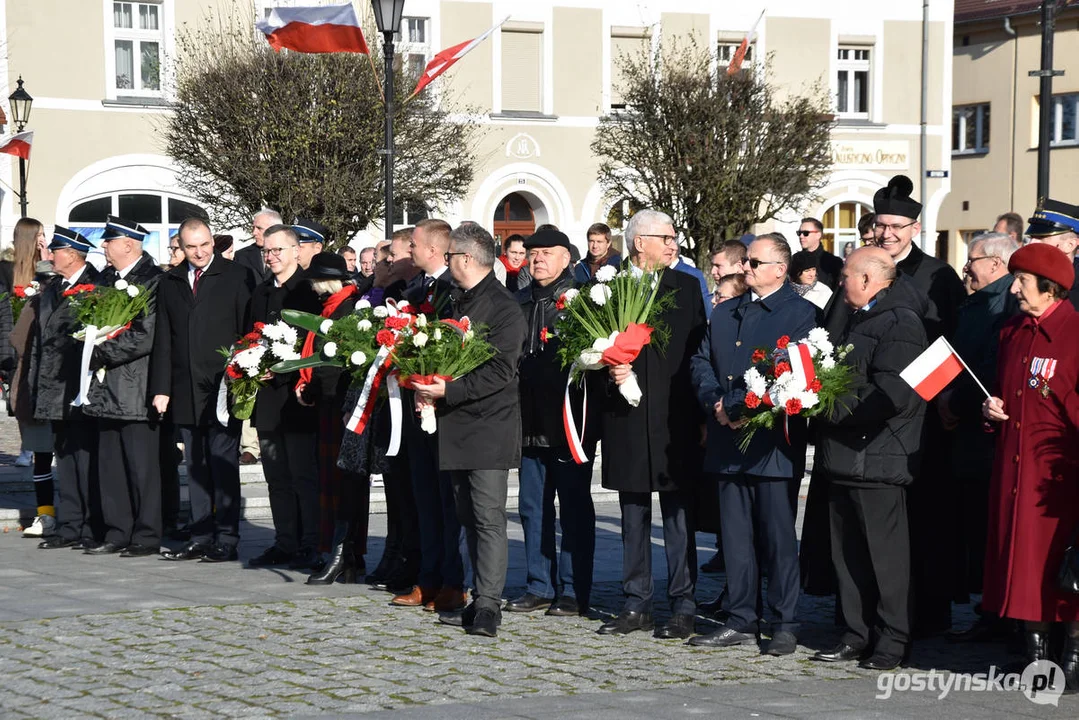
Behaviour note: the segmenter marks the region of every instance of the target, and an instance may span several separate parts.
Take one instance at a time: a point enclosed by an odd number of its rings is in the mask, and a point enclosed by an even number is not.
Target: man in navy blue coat
[[[760,586],[758,558],[768,566],[768,605],[775,616],[770,641],[763,646],[764,654],[781,655],[793,653],[796,648],[795,613],[799,590],[799,570],[794,508],[789,495],[795,456],[805,450],[804,442],[788,442],[781,422],[771,430],[758,430],[745,453],[738,449],[739,430],[745,419],[747,387],[743,378],[756,348],[773,349],[782,335],[794,342],[804,339],[815,325],[815,306],[802,298],[784,281],[791,258],[790,247],[781,234],[760,235],[750,246],[743,268],[750,293],[715,307],[707,334],[692,362],[693,381],[699,403],[709,417],[704,471],[718,477],[721,528],[728,585],[728,621],[715,632],[690,639],[692,645],[716,647],[756,643]]]

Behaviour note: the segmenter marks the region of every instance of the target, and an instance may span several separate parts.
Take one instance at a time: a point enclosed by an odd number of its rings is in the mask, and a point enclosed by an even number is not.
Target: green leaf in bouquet
[[[313,314],[301,311],[289,309],[284,309],[281,313],[281,319],[289,324],[299,328],[316,334],[321,336],[320,328],[322,324],[326,319],[320,315]]]
[[[281,361],[271,366],[270,371],[276,374],[285,374],[307,368],[324,367],[344,367],[344,359],[339,357],[329,358],[331,359],[324,358],[319,355],[312,355],[312,356],[293,360]]]

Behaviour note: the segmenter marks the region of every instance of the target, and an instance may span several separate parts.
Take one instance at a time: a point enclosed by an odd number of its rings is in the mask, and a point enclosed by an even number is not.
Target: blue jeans
[[[593,462],[577,465],[566,452],[542,448],[524,448],[520,472],[519,512],[524,532],[527,574],[527,592],[543,598],[573,597],[583,606],[587,605],[591,589],[595,548],[595,512],[590,490]],[[555,500],[556,492],[559,502],[561,537],[560,551],[556,554],[555,529]]]
[[[438,471],[437,448],[437,436],[425,434],[416,427],[407,439],[411,478],[417,513],[420,548],[420,564],[417,581],[421,587],[436,589],[444,586],[461,589],[465,588],[465,574],[464,557],[468,554],[465,548],[463,531],[457,516],[450,473]]]

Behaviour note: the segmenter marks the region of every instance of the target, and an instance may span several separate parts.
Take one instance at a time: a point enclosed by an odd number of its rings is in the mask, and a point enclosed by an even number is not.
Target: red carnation
[[[410,320],[407,318],[398,316],[396,317],[388,317],[385,321],[385,327],[394,330],[402,330],[408,327]]]
[[[559,296],[559,297],[556,301],[555,305],[556,309],[560,311],[565,309],[566,305],[566,297],[564,293]]]
[[[784,408],[787,415],[796,415],[802,411],[802,403],[800,399],[796,398],[790,398],[786,403]]]
[[[393,332],[389,330],[383,329],[376,334],[376,341],[380,346],[391,347],[395,344],[395,337]]]
[[[540,341],[545,344],[548,343],[551,333],[549,333],[547,327],[543,327],[539,334]]]
[[[814,378],[809,385],[809,390],[813,392],[819,392],[822,386],[819,379]]]
[[[65,297],[70,297],[78,293],[77,287],[73,287],[63,291],[62,295]]]
[[[243,376],[242,372],[236,368],[233,364],[229,364],[226,368],[226,374],[229,378],[234,380],[242,378]]]
[[[785,335],[780,337],[777,341],[777,349],[786,349],[790,342],[790,337],[787,335]]]
[[[790,363],[785,361],[780,361],[782,362],[777,363],[774,369],[774,376],[777,378],[781,376],[784,372],[791,372],[792,370]]]
[[[432,303],[429,301],[421,304],[420,309],[421,312],[427,314],[433,313],[437,310]]]
[[[754,409],[758,407],[761,403],[761,399],[755,392],[749,391],[746,395],[744,400],[746,407],[750,409]]]
[[[243,340],[247,341],[250,343],[257,343],[261,338],[260,333],[253,331],[243,336]]]
[[[19,298],[26,298],[26,286],[15,286],[14,290],[14,294]]]
[[[762,361],[766,359],[766,354],[764,350],[759,348],[754,350],[751,358],[751,362],[755,364]]]
[[[261,332],[265,326],[265,323],[261,322],[255,322],[253,326],[253,330],[257,332]]]

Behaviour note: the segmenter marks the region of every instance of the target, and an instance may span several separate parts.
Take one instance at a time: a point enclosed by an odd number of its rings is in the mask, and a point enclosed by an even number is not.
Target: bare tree
[[[248,19],[235,14],[216,17],[179,33],[175,83],[177,104],[162,128],[167,151],[180,165],[180,182],[224,226],[241,226],[263,205],[279,210],[287,220],[303,215],[321,221],[332,233],[331,246],[341,246],[356,232],[384,215],[383,153],[384,106],[381,99],[381,79],[366,56],[350,53],[311,55],[285,51],[275,54]],[[406,104],[402,102],[416,80],[395,71],[395,206],[438,208],[460,198],[472,181],[478,126],[466,120],[452,119],[448,100],[435,107],[423,97]]]
[[[830,168],[830,133],[832,121],[826,96],[818,85],[807,96],[787,96],[779,103],[765,73],[758,67],[729,77],[708,51],[691,38],[672,42],[663,49],[619,59],[626,82],[623,92],[627,109],[601,118],[591,149],[600,158],[599,179],[609,197],[668,211],[688,240],[688,251],[704,262],[711,248],[728,238],[737,237],[784,210],[800,208],[823,185]]]

